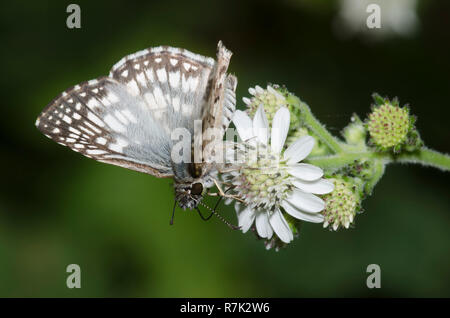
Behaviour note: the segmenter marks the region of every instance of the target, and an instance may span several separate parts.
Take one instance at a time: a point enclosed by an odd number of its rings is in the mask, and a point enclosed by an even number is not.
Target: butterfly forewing
[[[208,81],[215,63],[214,59],[195,54],[183,49],[162,46],[138,52],[127,56],[113,66],[110,76],[122,83],[127,87],[132,95],[140,95],[151,110],[155,118],[160,121],[171,131],[176,128],[181,127],[187,128],[192,132],[195,119],[201,119],[203,110],[206,106],[209,93]]]
[[[202,127],[203,129],[202,140],[203,156],[204,160],[209,162],[222,159],[220,157],[215,157],[217,150],[222,147],[223,136],[230,122],[235,109],[236,100],[235,96],[235,92],[237,84],[237,78],[227,73],[228,68],[232,54],[232,52],[226,49],[220,40],[218,44],[217,58],[217,62],[210,81],[211,89],[208,99],[208,106],[204,110]]]

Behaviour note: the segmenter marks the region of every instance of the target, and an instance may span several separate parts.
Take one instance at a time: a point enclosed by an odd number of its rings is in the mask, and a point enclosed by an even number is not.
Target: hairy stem
[[[373,173],[371,177],[367,182],[365,185],[365,190],[368,195],[372,194],[372,192],[375,186],[381,178],[383,176],[385,169],[385,164],[383,160],[381,159],[375,159],[374,162],[374,166],[372,171]]]
[[[330,170],[332,171],[343,167],[353,163],[357,160],[364,159],[369,159],[374,158],[380,156],[376,153],[368,151],[362,152],[351,152],[335,154],[336,155],[323,156],[311,157],[307,159],[308,163],[318,166],[325,170]]]
[[[288,102],[293,105],[299,107],[302,120],[309,129],[323,142],[335,153],[342,153],[343,151],[341,142],[337,138],[330,134],[328,130],[318,121],[312,113],[308,105],[300,100],[300,99],[292,94],[288,96]]]
[[[450,156],[447,154],[440,153],[436,151],[424,147],[418,151],[410,153],[403,153],[392,159],[393,162],[408,163],[420,164],[424,166],[428,166],[432,167],[437,168],[443,171],[450,171]]]
[[[307,159],[308,163],[318,166],[325,170],[333,171],[353,163],[357,160],[366,159],[375,159],[383,161],[385,163],[410,163],[437,168],[443,171],[450,171],[450,156],[424,147],[416,152],[406,153],[395,156],[385,153],[376,153],[371,151],[355,152],[346,152],[328,156],[323,156],[311,157]]]

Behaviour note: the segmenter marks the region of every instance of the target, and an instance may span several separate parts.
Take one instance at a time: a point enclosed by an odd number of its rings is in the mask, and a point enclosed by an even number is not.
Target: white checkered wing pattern
[[[55,99],[45,108],[36,121],[36,125],[41,132],[55,141],[93,159],[161,177],[169,177],[173,175],[170,154],[172,147],[170,133],[174,128],[183,127],[193,131],[194,120],[202,118],[203,109],[207,104],[209,93],[209,76],[215,65],[214,59],[201,56],[185,50],[162,46],[142,51],[125,57],[113,67],[108,77],[103,77],[79,84],[67,90]]]

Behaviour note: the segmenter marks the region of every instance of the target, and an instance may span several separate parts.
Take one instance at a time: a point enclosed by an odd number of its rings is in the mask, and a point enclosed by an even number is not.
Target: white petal
[[[323,172],[321,168],[315,166],[310,164],[300,163],[296,164],[294,164],[289,166],[288,170],[289,174],[298,178],[302,180],[309,181],[314,181],[319,179],[323,176]]]
[[[279,209],[276,209],[272,215],[270,216],[269,221],[274,231],[277,235],[283,242],[288,243],[293,240],[293,234],[281,212]]]
[[[308,213],[300,210],[296,208],[289,203],[285,201],[284,200],[281,204],[284,209],[285,209],[287,213],[296,218],[305,221],[315,223],[319,223],[323,222],[324,218],[323,214],[318,213],[312,214],[314,213]]]
[[[255,89],[258,94],[260,94],[264,93],[264,89],[262,89],[258,84],[257,86],[256,84]]]
[[[281,107],[274,116],[272,124],[271,141],[271,147],[272,151],[279,155],[283,147],[288,133],[290,121],[290,115],[289,110],[285,107]]]
[[[243,141],[247,141],[254,137],[253,132],[252,124],[252,120],[250,118],[245,112],[238,110],[235,111],[235,112],[232,120],[235,126],[240,137]]]
[[[272,94],[276,96],[278,98],[276,99],[282,100],[284,101],[285,99],[286,98],[271,86],[269,84],[267,87],[267,91]]]
[[[292,192],[286,199],[286,201],[296,208],[302,211],[309,213],[317,213],[323,210],[325,206],[324,201],[320,198],[312,194],[303,192],[295,187]]]
[[[284,153],[284,159],[288,160],[287,164],[293,164],[299,162],[307,157],[313,149],[315,142],[314,138],[310,136],[303,136],[298,139],[289,146]]]
[[[259,141],[265,145],[269,144],[268,143],[269,133],[269,124],[262,104],[261,104],[258,109],[253,119],[253,134],[257,137]]]
[[[255,218],[255,213],[250,207],[246,207],[242,212],[240,212],[238,217],[239,221],[238,220],[239,226],[240,226],[243,233],[247,232],[253,223],[253,222]]]
[[[304,191],[305,192],[307,192],[315,194],[326,194],[332,192],[334,189],[334,183],[323,178],[315,181],[305,181],[298,179],[293,180],[292,183],[298,188]]]
[[[262,211],[256,213],[255,225],[259,236],[263,238],[271,238],[273,234],[273,231],[271,226],[269,223],[268,215],[266,211]]]

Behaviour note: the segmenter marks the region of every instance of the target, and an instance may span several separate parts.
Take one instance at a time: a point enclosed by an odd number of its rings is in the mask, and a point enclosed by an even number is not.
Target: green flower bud
[[[397,98],[391,101],[382,98],[378,95],[374,93],[374,99],[376,103],[368,118],[367,125],[370,136],[370,141],[381,151],[391,151],[397,153],[404,149],[408,151],[413,151],[422,145],[420,138],[417,131],[414,126],[415,118],[409,114],[409,109],[406,107],[400,107]]]
[[[348,144],[364,147],[365,146],[366,134],[367,133],[364,124],[356,114],[353,114],[351,118],[351,122],[348,126],[344,128],[342,134]]]
[[[409,118],[407,110],[403,108],[395,107],[389,104],[385,104],[376,108],[369,116],[369,120],[368,127],[370,135],[374,143],[382,148],[387,149],[400,145],[405,141],[409,128]]]
[[[288,108],[290,112],[290,122],[288,134],[285,146],[286,148],[300,137],[310,135],[314,137],[307,128],[303,126],[300,117],[300,109],[296,106],[290,103],[287,98],[290,94],[286,88],[275,85],[268,85],[266,90],[258,86],[249,89],[249,93],[253,96],[250,98],[244,97],[243,100],[247,107],[247,113],[253,118],[259,106],[262,104],[264,108],[270,126],[276,112],[283,106]],[[329,149],[319,140],[316,138],[316,143],[311,153],[311,156],[317,156],[329,153]]]
[[[373,173],[372,161],[367,159],[360,159],[362,160],[357,160],[350,164],[340,170],[340,173],[353,178],[353,182],[356,182],[356,180],[365,180],[370,179]]]
[[[267,117],[270,127],[275,113],[283,106],[287,107],[286,97],[281,90],[278,85],[268,85],[266,90],[257,85],[255,88],[249,88],[249,92],[253,97],[249,98],[244,97],[243,100],[247,105],[248,109],[247,111],[250,117],[253,118],[257,110],[262,103]]]
[[[326,204],[326,206],[323,212],[324,218],[323,226],[335,230],[341,227],[348,228],[353,223],[355,215],[360,208],[361,198],[359,186],[353,183],[349,177],[347,181],[342,178],[338,176],[329,180],[334,182],[335,188],[333,192],[324,196],[323,199]]]
[[[244,97],[243,100],[248,107],[247,112],[252,119],[261,104],[263,105],[270,127],[271,126],[274,115],[283,106],[288,108],[290,112],[290,123],[288,137],[293,135],[301,125],[300,116],[300,110],[295,106],[289,103],[287,100],[289,93],[287,89],[278,85],[272,85],[268,84],[266,89],[261,88],[259,85],[254,88],[249,88],[249,93],[253,96],[250,98]]]

